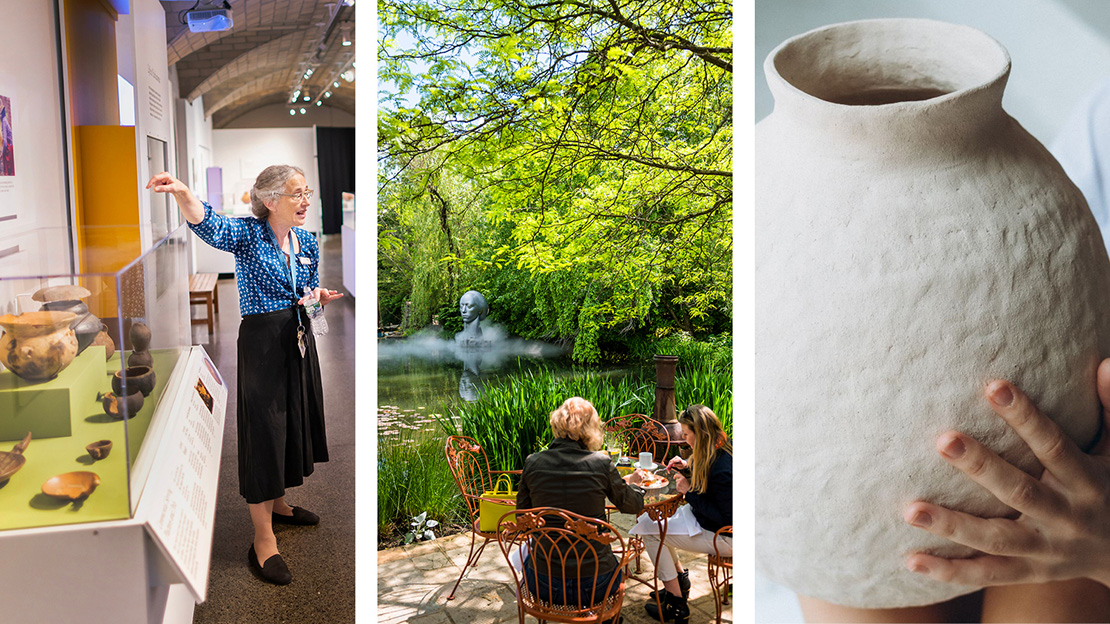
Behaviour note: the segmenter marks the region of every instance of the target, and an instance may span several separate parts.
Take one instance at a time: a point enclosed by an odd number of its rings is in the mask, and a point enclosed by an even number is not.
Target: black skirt
[[[310,325],[300,305],[283,310],[244,316],[240,326],[237,346],[238,376],[237,392],[238,461],[240,492],[249,503],[259,503],[283,496],[286,488],[300,485],[313,471],[315,463],[328,461],[323,408],[323,396],[319,361]],[[306,351],[302,359],[297,343],[298,319],[305,329]]]

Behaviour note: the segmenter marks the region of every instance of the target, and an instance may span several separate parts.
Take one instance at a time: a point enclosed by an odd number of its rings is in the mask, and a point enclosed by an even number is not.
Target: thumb
[[[1098,367],[1096,375],[1096,386],[1102,408],[1101,413],[1102,418],[1100,436],[1097,444],[1091,451],[1091,455],[1110,455],[1110,358],[1103,360]]]

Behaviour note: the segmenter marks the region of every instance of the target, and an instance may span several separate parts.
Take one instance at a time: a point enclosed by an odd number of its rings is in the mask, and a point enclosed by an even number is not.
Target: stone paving
[[[496,543],[492,541],[484,551],[476,567],[467,571],[452,601],[446,600],[467,558],[471,538],[467,532],[432,541],[378,551],[378,622],[384,624],[410,623],[417,624],[492,624],[519,622],[511,572]],[[707,580],[706,556],[680,551],[683,565],[691,571],[691,624],[702,624],[715,621],[714,597]],[[650,624],[659,621],[650,619],[643,608],[650,589],[641,583],[627,582],[622,615],[625,624]],[[625,533],[635,522],[635,516],[615,513],[610,521]],[[724,608],[721,622],[732,624],[732,599]],[[650,574],[651,564],[644,554],[642,568]],[[535,619],[529,616],[525,620],[531,624]]]

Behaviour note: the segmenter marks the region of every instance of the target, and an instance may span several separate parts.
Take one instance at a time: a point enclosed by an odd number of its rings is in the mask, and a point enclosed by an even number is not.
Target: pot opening
[[[983,86],[1006,74],[1009,67],[1009,58],[1004,48],[988,35],[972,28],[928,20],[892,19],[863,21],[834,25],[806,33],[787,41],[772,55],[771,64],[782,79],[804,93],[831,103],[854,106],[873,106],[905,102],[923,101]]]

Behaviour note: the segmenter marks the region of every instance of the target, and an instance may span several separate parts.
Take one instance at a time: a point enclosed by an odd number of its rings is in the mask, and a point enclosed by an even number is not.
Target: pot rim
[[[781,97],[800,99],[811,105],[839,109],[887,109],[909,107],[924,108],[987,91],[998,90],[997,99],[1001,103],[1001,93],[1011,69],[1011,57],[1003,45],[985,32],[969,26],[922,18],[879,18],[826,25],[789,38],[773,49],[764,61],[765,77],[778,105]],[[951,67],[966,65],[968,55],[954,46],[941,46],[937,40],[942,35],[959,38],[963,44],[976,46],[979,52],[995,53],[995,58],[977,57],[981,65],[995,64],[994,72],[984,67],[971,71],[960,79],[961,85],[939,95],[925,99],[896,101],[883,104],[864,105],[840,103],[810,92],[813,87],[798,86],[799,76],[788,77],[780,66],[789,62],[791,53],[799,53],[804,48],[819,50],[823,47],[831,50],[842,44],[851,44],[853,35],[857,36],[872,30],[877,36],[867,43],[874,45],[880,44],[879,33],[903,32],[906,41],[913,42],[905,59],[918,55],[923,66],[929,58],[920,54],[926,45],[936,57],[947,56]],[[798,73],[815,72],[812,53]],[[860,68],[896,64],[893,60],[884,58],[872,65],[859,64]],[[920,68],[923,77],[940,78]],[[890,48],[891,55],[897,51]],[[875,72],[880,77],[884,72]]]
[[[17,328],[29,329],[34,328],[49,328],[56,330],[67,328],[79,316],[71,312],[49,311],[34,311],[23,313],[19,315],[6,314],[0,317],[0,326],[13,331]]]

